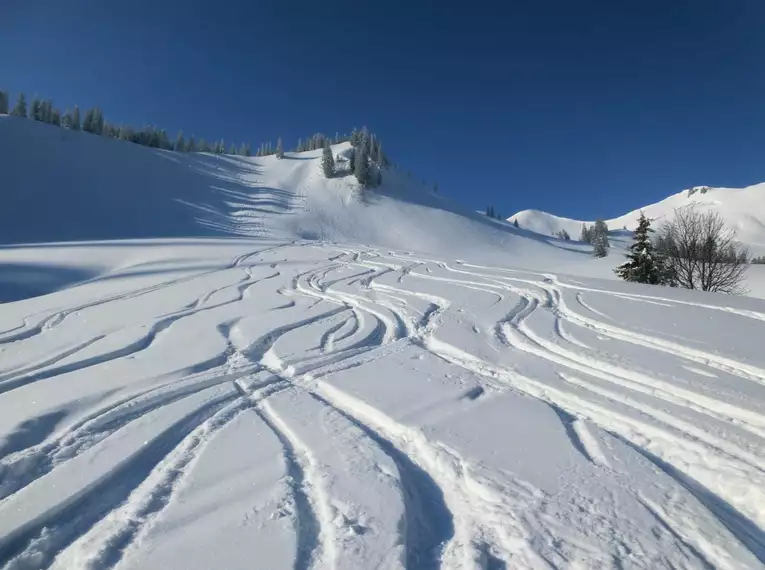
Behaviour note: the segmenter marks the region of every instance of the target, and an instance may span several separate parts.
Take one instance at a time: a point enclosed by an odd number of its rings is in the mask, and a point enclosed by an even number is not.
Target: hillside
[[[0,224],[0,568],[70,570],[293,568],[299,570],[492,570],[499,569],[762,570],[765,566],[765,300],[648,286],[585,276],[609,269],[614,257],[594,261],[587,246],[543,236],[465,210],[390,169],[379,189],[364,191],[349,177],[323,178],[317,152],[289,154],[283,160],[172,153],[0,116],[0,185],[5,199]]]
[[[0,213],[0,244],[11,244],[95,240],[200,237],[257,237],[354,243],[453,255],[478,254],[489,257],[504,255],[521,264],[532,263],[542,252],[560,262],[576,260],[578,254],[563,248],[557,240],[540,237],[485,218],[431,192],[402,173],[387,169],[382,187],[362,192],[352,175],[326,180],[319,165],[320,151],[287,154],[282,161],[273,156],[259,158],[164,151],[0,115],[0,154],[3,158],[0,181],[6,201]],[[347,143],[332,148],[335,154],[344,154],[349,148]]]
[[[674,210],[694,203],[700,208],[719,213],[729,226],[737,228],[739,240],[748,246],[757,255],[765,255],[765,183],[739,189],[699,187],[674,194],[659,202],[645,206],[618,217],[606,221],[610,229],[615,230],[625,228],[633,230],[636,226],[641,210],[650,218],[658,222],[672,216]],[[575,220],[536,210],[523,210],[507,219],[518,221],[521,227],[543,235],[550,235],[561,230],[566,230],[574,240],[580,235],[582,224],[592,225],[594,221]]]

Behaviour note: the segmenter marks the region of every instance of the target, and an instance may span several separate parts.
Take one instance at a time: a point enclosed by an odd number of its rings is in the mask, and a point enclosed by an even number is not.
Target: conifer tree
[[[237,155],[237,149],[233,142],[231,143],[229,147],[228,152],[227,154],[232,155]]]
[[[201,138],[198,144],[198,152],[209,152],[209,146],[205,139]]]
[[[322,167],[325,177],[330,178],[335,175],[335,163],[330,146],[329,141],[325,141],[322,156]]]
[[[614,270],[617,275],[627,281],[651,284],[662,284],[663,268],[662,260],[656,253],[651,237],[653,231],[650,226],[650,220],[641,212],[633,243],[630,247],[626,262]]]
[[[514,227],[519,228],[519,223],[517,219],[514,219],[513,223]]]
[[[71,130],[76,131],[81,130],[81,126],[80,115],[79,107],[75,105],[72,110],[71,115],[70,126]]]
[[[189,138],[187,142],[186,149],[187,152],[197,152],[198,148],[197,149],[197,144],[195,138],[196,137],[192,134]]]
[[[25,95],[21,92],[18,97],[17,101],[12,111],[11,110],[11,115],[19,117],[26,118],[27,116],[27,107]]]
[[[82,122],[82,130],[91,134],[93,131],[94,112],[92,108],[85,111]]]
[[[603,233],[596,233],[593,238],[592,245],[593,243],[593,253],[594,257],[598,258],[602,258],[608,256],[608,240],[607,236]]]
[[[48,100],[42,101],[40,105],[40,120],[45,123],[49,124],[53,123],[53,102],[49,99]]]
[[[355,148],[358,147],[361,141],[361,133],[354,128],[351,133],[350,137],[350,141],[351,145]]]
[[[41,107],[41,103],[38,98],[34,98],[31,103],[29,107],[29,118],[36,121],[41,121],[42,119]]]
[[[57,109],[52,109],[51,114],[51,124],[55,125],[60,127],[62,122],[62,117],[60,111]]]
[[[251,156],[251,152],[250,145],[247,143],[242,143],[239,150],[239,154],[242,156],[249,157]]]
[[[594,225],[592,229],[593,233],[593,241],[595,237],[602,236],[604,245],[608,248],[610,247],[610,243],[608,239],[608,232],[609,230],[607,224],[602,220],[597,220]]]
[[[92,126],[94,134],[100,135],[103,133],[104,125],[104,118],[102,112],[97,106],[93,111],[93,119]]]
[[[173,150],[180,152],[185,152],[187,149],[185,140],[182,131],[178,131],[175,141],[173,145]]]
[[[284,157],[284,153],[281,136],[279,137],[277,141],[276,154],[277,159],[281,159]]]
[[[9,100],[7,92],[3,90],[0,90],[0,114],[9,114]]]
[[[354,174],[359,182],[361,184],[366,187],[370,185],[370,178],[367,141],[362,139],[354,154]]]

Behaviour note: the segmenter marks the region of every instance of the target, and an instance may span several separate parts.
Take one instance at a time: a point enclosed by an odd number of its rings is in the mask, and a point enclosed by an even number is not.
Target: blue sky
[[[318,131],[333,133],[365,124],[379,134],[391,158],[424,179],[438,182],[443,193],[477,209],[491,204],[507,215],[524,208],[539,208],[570,217],[611,217],[696,184],[739,186],[765,181],[765,3],[760,0],[496,0],[492,2],[305,0],[234,1],[165,0],[118,2],[97,0],[5,0],[0,21],[0,87],[53,98],[58,107],[100,105],[109,121],[139,125],[148,123],[201,136],[254,143],[282,136],[290,147],[298,137]]]

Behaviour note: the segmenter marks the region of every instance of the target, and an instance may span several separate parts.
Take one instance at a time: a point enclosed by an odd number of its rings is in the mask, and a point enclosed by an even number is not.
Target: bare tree
[[[745,292],[741,284],[749,264],[749,252],[736,239],[736,230],[726,227],[721,214],[710,211],[698,212],[693,205],[675,209],[673,219],[663,224],[658,233],[656,242],[657,250],[663,261],[668,279],[672,284],[685,288],[736,294],[741,294]]]

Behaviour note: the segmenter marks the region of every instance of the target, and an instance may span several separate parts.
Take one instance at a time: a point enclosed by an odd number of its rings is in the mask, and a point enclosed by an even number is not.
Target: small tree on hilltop
[[[29,107],[29,118],[36,121],[41,121],[41,103],[38,98],[34,98],[31,103]]]
[[[630,247],[626,262],[614,270],[617,275],[626,281],[650,284],[662,284],[662,264],[654,249],[651,237],[653,231],[650,226],[650,220],[641,212],[633,243]]]
[[[276,159],[280,159],[284,158],[284,153],[282,141],[282,140],[280,136],[277,141],[276,154]]]
[[[3,90],[0,90],[0,114],[8,114],[9,110],[9,100],[7,92]]]
[[[72,110],[70,117],[70,130],[77,131],[81,130],[81,126],[80,115],[79,107],[75,105]]]
[[[355,152],[354,167],[354,173],[359,183],[366,187],[369,186],[371,180],[370,178],[368,152],[368,141],[362,132],[362,138]]]
[[[12,111],[11,110],[11,115],[14,116],[26,118],[27,116],[27,107],[25,95],[22,92],[18,97],[17,101]]]
[[[321,163],[324,174],[327,178],[331,178],[335,173],[335,163],[331,148],[328,140],[325,140],[324,146],[322,154],[322,159]]]
[[[179,131],[173,146],[175,151],[180,152],[184,152],[188,149],[182,131]]]

